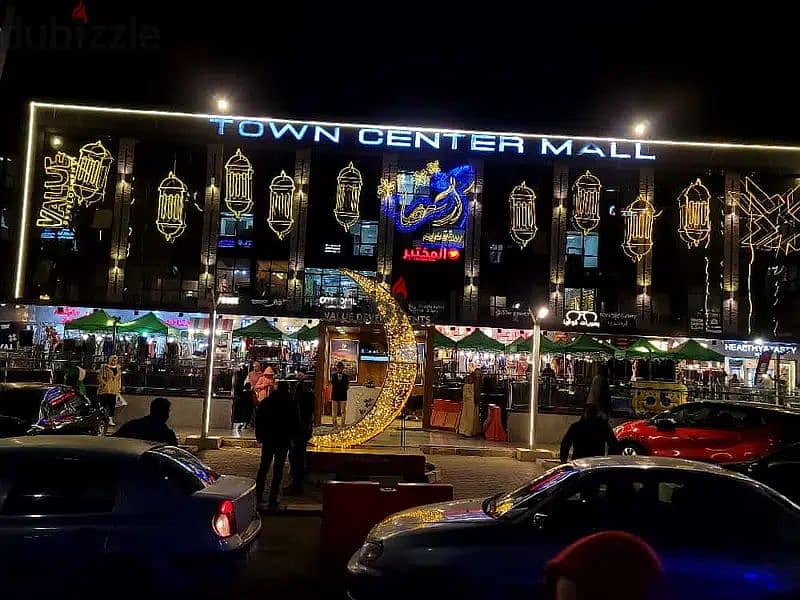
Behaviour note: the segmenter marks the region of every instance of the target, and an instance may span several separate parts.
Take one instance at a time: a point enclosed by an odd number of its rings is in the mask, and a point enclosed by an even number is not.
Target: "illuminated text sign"
[[[768,343],[758,344],[748,342],[726,341],[724,344],[724,351],[737,352],[759,355],[764,352],[770,351],[779,354],[795,354],[797,349],[797,344],[772,344]]]
[[[526,136],[440,130],[425,130],[379,127],[359,127],[324,125],[300,122],[240,119],[219,116],[208,118],[219,136],[231,135],[247,139],[285,140],[316,144],[339,144],[350,143],[365,147],[423,150],[465,151],[486,154],[503,154],[598,158],[602,159],[654,161],[656,156],[649,153],[642,142],[533,138]]]

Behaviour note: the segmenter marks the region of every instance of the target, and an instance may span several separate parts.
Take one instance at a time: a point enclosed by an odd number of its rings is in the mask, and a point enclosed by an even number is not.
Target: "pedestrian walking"
[[[261,444],[261,458],[256,480],[256,501],[260,504],[263,500],[267,475],[272,465],[272,479],[269,491],[268,509],[275,510],[278,506],[278,498],[285,464],[291,438],[296,429],[296,414],[286,381],[281,381],[273,391],[262,400],[256,410],[256,438]]]
[[[117,403],[117,399],[121,392],[121,380],[122,370],[118,363],[118,359],[116,355],[111,355],[107,364],[101,365],[98,377],[98,385],[97,396],[98,400],[104,408],[108,417],[108,425],[115,426],[113,419]]]
[[[296,413],[295,430],[290,442],[289,456],[291,483],[288,487],[284,489],[284,494],[291,495],[302,495],[304,486],[306,466],[306,449],[308,442],[311,437],[313,428],[313,415],[314,397],[307,380],[305,370],[298,371],[298,378],[293,397],[293,409]]]
[[[611,411],[611,400],[610,389],[607,374],[607,366],[600,364],[597,373],[592,380],[586,402],[594,404],[598,407],[600,413],[607,419]]]
[[[86,397],[86,390],[84,382],[86,370],[77,365],[68,365],[64,371],[64,385],[71,387],[78,393],[85,397]]]
[[[247,382],[249,374],[246,365],[235,373],[234,380],[234,397],[232,411],[232,434],[236,437],[240,437],[245,426],[250,421],[253,410],[253,393],[251,387]]]
[[[340,415],[341,417],[341,426],[344,427],[346,423],[346,407],[349,385],[349,376],[344,371],[344,363],[340,361],[336,364],[335,371],[331,376],[331,411],[333,426],[338,428],[338,421]]]
[[[167,399],[159,396],[151,402],[149,415],[129,421],[116,430],[115,437],[139,439],[173,445],[177,445],[178,441],[175,433],[167,424],[170,414],[171,402]]]
[[[570,451],[572,448],[572,460],[576,459],[594,456],[605,456],[607,449],[609,454],[616,452],[617,441],[608,420],[599,415],[597,404],[586,404],[584,413],[580,420],[570,425],[561,443],[560,450],[560,456],[561,462],[566,462],[569,458]]]

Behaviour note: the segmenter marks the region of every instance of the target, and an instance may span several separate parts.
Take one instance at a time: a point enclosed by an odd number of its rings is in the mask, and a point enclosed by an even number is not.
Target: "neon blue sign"
[[[396,207],[396,227],[399,231],[412,232],[428,224],[438,228],[445,227],[456,229],[463,229],[468,209],[467,196],[473,190],[475,179],[475,171],[471,165],[462,165],[447,171],[440,171],[437,163],[431,163],[428,171],[423,171],[413,174],[404,174],[405,179],[411,177],[413,193],[402,193],[403,187],[401,185],[401,193],[395,194]],[[418,194],[414,183],[416,179],[422,179],[427,185],[429,193]]]
[[[336,145],[350,144],[364,147],[429,151],[457,151],[481,154],[498,154],[529,155],[641,161],[655,161],[657,156],[648,153],[645,143],[633,141],[617,141],[536,136],[405,128],[325,124],[236,118],[216,116],[208,118],[219,136],[235,136],[240,138]]]

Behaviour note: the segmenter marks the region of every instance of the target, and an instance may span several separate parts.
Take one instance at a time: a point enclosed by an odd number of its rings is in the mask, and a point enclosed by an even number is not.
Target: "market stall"
[[[270,365],[278,375],[284,375],[284,368],[287,362],[284,350],[283,342],[287,337],[284,333],[271,324],[267,319],[263,317],[248,325],[232,331],[231,336],[245,339],[246,359],[250,361],[259,361],[265,366]]]

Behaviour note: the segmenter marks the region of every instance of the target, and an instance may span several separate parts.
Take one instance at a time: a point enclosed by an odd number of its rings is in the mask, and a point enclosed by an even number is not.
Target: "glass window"
[[[566,254],[569,255],[583,256],[583,267],[587,269],[593,269],[598,267],[598,258],[599,236],[597,233],[593,232],[585,235],[580,232],[567,232]]]
[[[313,306],[324,304],[330,305],[335,304],[342,307],[342,303],[332,303],[331,299],[345,298],[350,299],[346,307],[366,302],[368,298],[349,277],[343,276],[338,269],[306,268],[304,286],[305,294],[305,302]],[[375,277],[375,271],[357,271],[367,277]]]
[[[529,507],[532,501],[544,499],[542,494],[556,492],[558,484],[577,472],[570,466],[561,466],[550,470],[519,488],[511,492],[499,495],[490,499],[487,505],[486,512],[493,516],[505,516],[509,511]]]
[[[503,256],[504,244],[490,244],[490,251],[489,255],[490,263],[495,264],[501,264],[503,260]]]
[[[236,237],[244,235],[250,236],[253,231],[253,215],[242,215],[240,219],[236,219],[232,214],[227,214],[223,213],[220,218],[220,236],[231,237]]]
[[[712,411],[712,407],[707,404],[688,404],[683,406],[678,407],[669,413],[671,418],[674,419],[677,426],[688,427],[706,427],[710,426],[710,418]]]
[[[359,221],[349,230],[353,236],[353,256],[375,256],[376,250],[378,226],[377,221]]]
[[[84,458],[44,457],[23,460],[16,462],[16,474],[0,513],[4,515],[46,515],[107,513],[113,510],[117,493],[118,475],[117,465],[109,461],[98,461]]]
[[[496,316],[498,309],[505,309],[507,302],[507,296],[490,296],[490,316]]]
[[[286,298],[287,293],[288,267],[288,261],[257,260],[256,285],[256,293],[260,298],[275,299],[281,299]]]
[[[595,311],[597,290],[590,288],[565,288],[565,305],[568,310],[580,310]]]
[[[221,258],[217,260],[217,270],[216,274],[217,286],[217,292],[223,294],[236,294],[241,287],[246,287],[250,285],[250,259],[243,259]]]
[[[141,459],[143,464],[159,478],[168,481],[178,489],[188,495],[211,485],[218,479],[219,475],[209,468],[193,455],[179,448],[173,447],[160,447],[148,451],[142,455]]]

